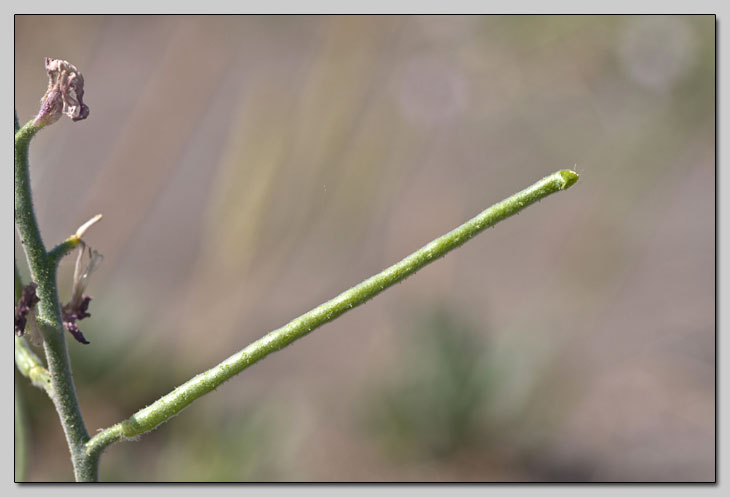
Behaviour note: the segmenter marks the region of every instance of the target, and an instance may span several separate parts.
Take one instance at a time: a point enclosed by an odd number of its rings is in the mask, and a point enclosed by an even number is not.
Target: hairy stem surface
[[[27,463],[27,456],[28,432],[25,416],[25,408],[22,391],[16,376],[15,383],[15,477],[15,482],[22,482],[26,479]]]
[[[49,394],[58,413],[69,448],[77,481],[92,481],[98,478],[97,461],[88,458],[84,448],[89,438],[79,406],[69,360],[57,289],[55,262],[46,251],[34,213],[30,182],[28,159],[28,150],[31,139],[43,127],[30,122],[15,133],[15,221],[20,240],[25,252],[32,279],[37,285],[37,294],[40,299],[37,305],[37,322],[44,341],[44,346],[50,379],[50,386],[46,387],[43,368],[32,367],[40,361],[16,339],[16,364],[20,362],[19,369],[29,375],[34,371],[40,383]]]
[[[458,247],[487,228],[553,193],[566,189],[577,181],[579,175],[569,170],[562,170],[544,178],[526,189],[487,209],[454,230],[434,240],[399,262],[292,321],[283,327],[271,332],[230,357],[211,369],[198,375],[127,419],[97,434],[86,444],[89,456],[98,457],[105,447],[117,441],[136,437],[152,430],[177,414],[198,398],[212,391],[226,381],[251,365],[374,297],[389,287],[403,280],[423,267]]]

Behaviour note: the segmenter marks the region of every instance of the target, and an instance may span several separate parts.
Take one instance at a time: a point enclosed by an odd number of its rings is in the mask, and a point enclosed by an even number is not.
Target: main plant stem
[[[152,430],[177,414],[198,398],[210,392],[246,368],[363,303],[464,243],[487,228],[551,194],[566,189],[577,181],[579,175],[569,170],[563,170],[546,177],[524,190],[491,207],[452,231],[434,240],[399,262],[292,321],[283,327],[271,332],[209,370],[198,375],[124,421],[100,432],[87,443],[87,453],[96,459],[107,446],[117,441],[136,437]]]
[[[15,133],[15,221],[18,233],[26,255],[32,280],[37,284],[37,294],[40,299],[37,308],[37,322],[44,341],[44,348],[50,380],[50,389],[46,389],[58,413],[70,452],[76,481],[96,481],[98,477],[98,458],[91,458],[86,455],[85,445],[89,438],[80,409],[71,370],[57,289],[55,259],[49,256],[45,248],[35,216],[30,185],[28,158],[29,141],[43,127],[30,122]]]

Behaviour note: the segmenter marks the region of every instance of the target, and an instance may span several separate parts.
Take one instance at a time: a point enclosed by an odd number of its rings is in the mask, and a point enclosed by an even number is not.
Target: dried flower
[[[79,342],[84,344],[88,344],[90,343],[84,336],[78,327],[76,321],[92,316],[87,311],[89,303],[92,299],[88,296],[84,296],[81,301],[77,306],[74,306],[70,303],[63,306],[62,313],[63,324],[65,329]]]
[[[14,315],[14,328],[16,336],[23,336],[26,326],[28,315],[36,303],[40,301],[36,294],[37,285],[32,282],[23,288],[22,294],[15,308]]]
[[[62,311],[62,316],[64,327],[78,341],[85,344],[89,343],[78,328],[77,321],[91,316],[88,312],[88,307],[91,300],[89,296],[84,294],[91,274],[103,262],[103,257],[98,251],[88,248],[88,262],[82,264],[87,247],[82,242],[76,262],[73,279],[72,296],[71,301],[63,306]]]
[[[83,120],[89,116],[89,107],[83,103],[84,85],[84,80],[82,75],[75,66],[66,61],[58,59],[45,58],[45,66],[49,79],[49,86],[41,101],[41,108],[33,123],[42,126],[55,123],[64,113],[74,121]]]

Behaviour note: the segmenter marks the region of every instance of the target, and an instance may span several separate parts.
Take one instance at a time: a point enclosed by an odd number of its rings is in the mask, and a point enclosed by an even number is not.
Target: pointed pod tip
[[[579,180],[579,175],[575,171],[566,169],[559,171],[559,175],[560,175],[564,182],[562,189],[567,189]]]

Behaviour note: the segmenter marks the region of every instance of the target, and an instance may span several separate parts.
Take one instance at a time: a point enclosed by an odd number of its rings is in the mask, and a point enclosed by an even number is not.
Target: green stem
[[[37,275],[33,273],[34,269],[38,272],[45,269],[46,251],[40,233],[34,212],[31,190],[28,160],[28,150],[30,141],[41,128],[28,123],[15,134],[15,186],[14,190],[15,196],[15,220],[21,243],[28,259],[32,279],[37,282]]]
[[[81,243],[81,239],[77,235],[73,235],[66,239],[48,252],[48,257],[51,265],[55,268],[57,268],[60,261],[62,259],[77,247]]]
[[[37,320],[43,339],[51,386],[49,392],[59,416],[71,455],[75,476],[78,481],[95,481],[98,477],[98,463],[87,458],[84,448],[89,438],[79,406],[69,360],[57,289],[55,262],[47,254],[34,213],[30,182],[28,159],[28,150],[31,139],[43,127],[30,122],[15,133],[15,221],[19,236],[27,258],[32,280],[38,285],[37,292],[40,301],[37,305]]]
[[[19,384],[16,375],[15,382],[15,473],[15,482],[22,482],[26,479],[27,461],[27,443],[28,443],[25,407],[22,395],[22,391]]]
[[[53,267],[57,268],[59,261],[82,243],[82,237],[86,230],[101,219],[102,215],[100,214],[95,216],[78,228],[77,232],[66,239],[48,252],[48,257]]]
[[[52,398],[53,389],[49,372],[43,365],[41,361],[30,348],[24,338],[19,337],[15,337],[15,362],[17,367],[21,374],[30,379],[33,385],[42,389]]]
[[[15,383],[15,482],[21,482],[25,480],[27,468],[27,426],[25,416],[25,406],[16,375]],[[45,382],[37,383],[33,378],[33,371],[37,371],[36,366],[44,370],[38,358],[33,353],[22,338],[15,336],[15,360],[19,370],[37,386],[42,387],[47,384],[50,388],[50,378]],[[17,303],[21,296],[23,287],[16,261],[14,259],[14,302]],[[17,116],[16,114],[15,123],[17,132]]]
[[[41,361],[31,349],[28,344],[25,338],[15,336],[15,362],[18,369],[23,375],[31,380],[32,384],[44,390],[52,397],[51,392],[51,384],[50,375]],[[23,286],[16,263],[14,260],[14,295],[16,304],[21,297]]]
[[[566,189],[577,181],[579,175],[569,170],[562,170],[544,178],[526,189],[491,207],[452,231],[434,240],[399,262],[325,303],[256,341],[213,368],[196,376],[149,406],[139,411],[126,420],[98,433],[87,443],[87,454],[97,458],[107,446],[117,441],[136,437],[152,430],[177,414],[199,397],[210,392],[238,373],[272,353],[286,346],[346,312],[364,303],[389,287],[403,280],[423,267],[458,247],[487,228],[551,194]]]
[[[14,301],[16,305],[22,294],[23,286],[22,279],[21,279],[16,260],[14,258]]]

